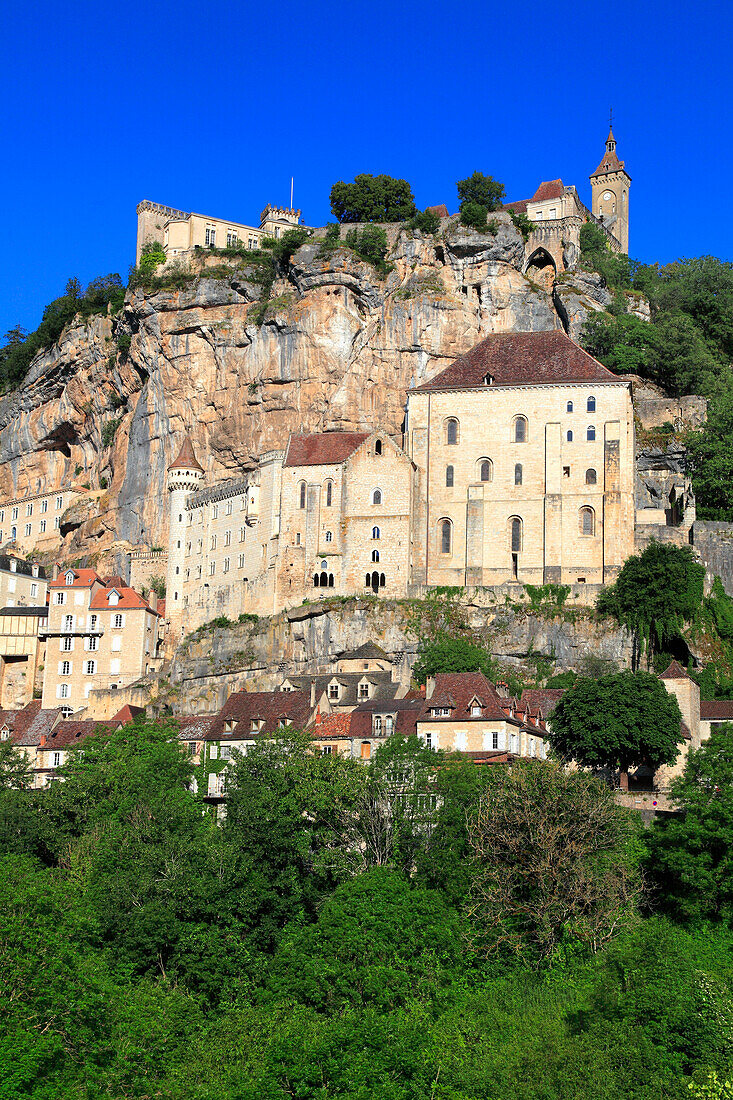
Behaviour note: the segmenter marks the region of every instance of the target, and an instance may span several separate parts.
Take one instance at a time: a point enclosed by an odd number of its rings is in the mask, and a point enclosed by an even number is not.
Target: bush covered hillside
[[[331,1099],[556,1100],[730,1097],[733,1074],[733,876],[725,854],[733,841],[733,804],[729,795],[733,731],[718,733],[692,758],[674,793],[688,816],[644,833],[636,815],[619,807],[602,780],[532,760],[505,770],[429,753],[414,740],[388,740],[368,770],[354,761],[314,757],[296,731],[233,761],[226,822],[219,826],[191,791],[192,767],[175,740],[175,726],[138,723],[90,742],[64,770],[64,781],[41,791],[22,790],[22,768],[6,745],[0,754],[0,1007],[3,1098],[164,1097],[179,1100]]]

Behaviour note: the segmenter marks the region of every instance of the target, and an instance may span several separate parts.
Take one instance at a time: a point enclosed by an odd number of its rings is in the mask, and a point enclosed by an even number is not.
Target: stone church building
[[[634,548],[634,430],[630,383],[611,373],[560,331],[491,335],[428,382],[408,392],[404,436],[397,441],[381,430],[291,435],[284,449],[260,455],[256,469],[234,480],[210,486],[188,436],[168,473],[170,528],[167,589],[170,646],[176,646],[183,634],[220,615],[267,614],[327,596],[371,593],[401,599],[433,585],[487,586],[554,583],[599,585],[612,580]]]

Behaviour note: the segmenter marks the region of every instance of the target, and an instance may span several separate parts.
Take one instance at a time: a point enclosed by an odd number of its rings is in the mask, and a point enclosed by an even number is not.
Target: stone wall
[[[665,397],[641,397],[635,394],[634,401],[635,414],[642,428],[647,430],[656,427],[660,427],[666,423],[674,425],[676,431],[700,429],[705,424],[707,417],[707,399],[696,395],[671,398]]]
[[[733,596],[733,524],[722,522],[696,520],[692,530],[692,541],[708,573],[708,583],[712,583],[714,576],[719,576],[728,595]]]

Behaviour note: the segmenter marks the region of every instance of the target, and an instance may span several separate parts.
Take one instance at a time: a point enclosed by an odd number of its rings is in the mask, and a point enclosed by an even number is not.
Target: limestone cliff
[[[499,214],[494,235],[477,233],[448,218],[434,237],[390,226],[390,274],[384,279],[346,247],[325,253],[316,239],[301,247],[273,287],[266,311],[260,306],[261,285],[242,264],[202,254],[196,278],[175,289],[129,291],[121,314],[68,327],[57,345],[38,356],[20,390],[0,401],[0,492],[9,496],[70,483],[88,487],[88,498],[66,524],[65,554],[71,557],[108,548],[116,539],[157,545],[166,540],[165,472],[184,431],[189,430],[210,482],[250,469],[259,451],[284,445],[290,430],[360,429],[378,423],[397,435],[401,429],[406,389],[432,375],[488,333],[515,330],[541,331],[566,326],[575,337],[588,310],[604,307],[606,292],[594,276],[565,276],[553,295],[522,275],[523,241],[507,215]]]

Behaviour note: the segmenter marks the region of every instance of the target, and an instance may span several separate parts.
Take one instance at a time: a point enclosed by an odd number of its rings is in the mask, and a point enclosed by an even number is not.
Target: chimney
[[[508,684],[504,681],[500,681],[496,683],[497,694],[502,698],[508,698],[509,694]]]
[[[426,699],[430,699],[435,691],[435,677],[429,676],[426,680],[425,691],[425,695]]]
[[[52,577],[53,582],[58,578],[60,570],[59,562],[55,562],[53,566]]]
[[[315,715],[315,723],[316,727],[320,726],[322,721],[322,715],[321,717],[320,707],[318,708]]]
[[[314,707],[316,703],[316,682],[314,678],[311,682],[310,707]]]
[[[47,736],[46,734],[42,734],[40,738],[40,747],[44,747],[46,745],[47,741]]]
[[[158,597],[156,592],[151,589],[148,596],[148,602],[153,611],[157,611],[158,607]]]

